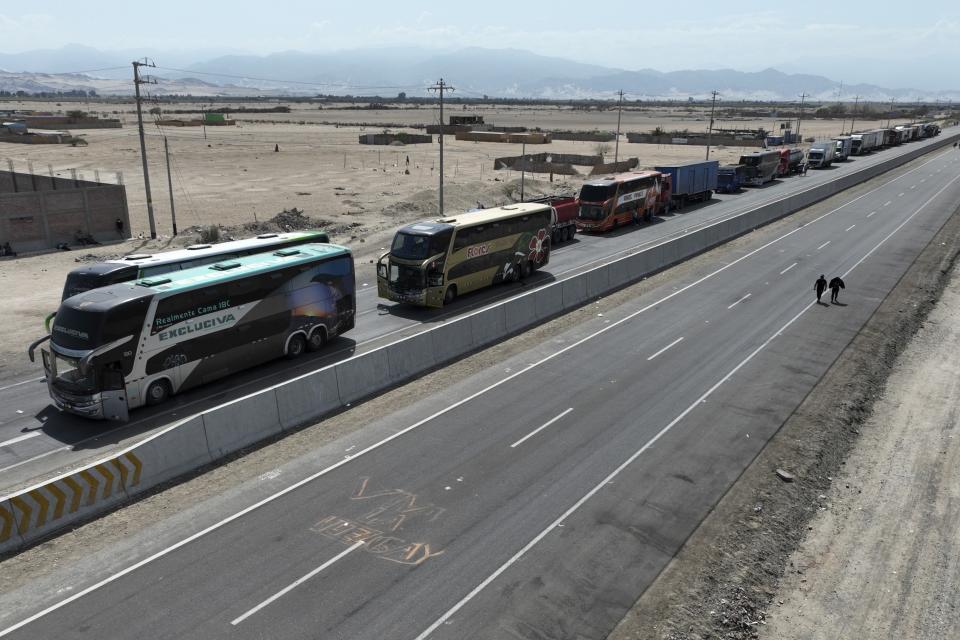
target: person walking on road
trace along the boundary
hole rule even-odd
[[[823,294],[827,287],[827,281],[822,273],[815,283],[815,290],[818,304],[821,303],[821,298]]]
[[[831,291],[831,303],[838,304],[838,298],[839,290],[845,288],[844,281],[839,277],[835,277],[830,280],[829,285],[828,285]]]

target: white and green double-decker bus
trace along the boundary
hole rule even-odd
[[[474,211],[402,227],[396,233],[389,252],[380,257],[377,268],[378,293],[380,297],[398,302],[439,308],[453,301],[457,296],[500,282],[520,280],[549,262],[551,230],[556,218],[555,210],[547,204],[519,203],[490,209]]]
[[[295,357],[308,350],[319,349],[325,342],[355,326],[355,280],[352,254],[348,248],[330,244],[306,244],[295,247],[223,261],[204,266],[98,288],[65,299],[58,310],[47,345],[42,348],[43,364],[51,397],[61,410],[93,418],[126,420],[129,409],[164,402],[170,395],[280,356]]]

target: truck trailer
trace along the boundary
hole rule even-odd
[[[551,241],[554,246],[562,242],[572,240],[576,232],[576,222],[578,210],[577,198],[573,196],[545,196],[545,197],[526,200],[534,203],[547,204],[554,208],[555,215],[551,231]]]
[[[779,150],[780,156],[780,160],[777,171],[777,176],[781,177],[796,173],[800,173],[802,171],[804,156],[803,150],[799,148],[785,148]]]
[[[832,140],[831,141],[814,143],[807,152],[807,163],[810,168],[825,168],[830,166],[835,159],[836,143]]]
[[[718,167],[717,188],[717,193],[732,193],[740,191],[745,181],[746,166],[738,164],[736,165],[723,165]]]
[[[669,178],[665,183],[669,189],[671,207],[677,209],[683,209],[686,203],[693,201],[705,201],[710,199],[717,188],[717,182],[719,161],[707,160],[705,161],[692,161],[676,164],[655,166],[654,169]]]

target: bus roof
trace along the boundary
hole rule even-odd
[[[639,171],[627,172],[590,180],[584,183],[585,185],[600,186],[606,186],[616,182],[624,182],[635,179],[653,176],[662,175],[659,171],[647,170]]]
[[[271,252],[256,254],[234,259],[228,259],[218,263],[107,286],[81,293],[68,299],[71,307],[92,310],[110,306],[116,303],[164,292],[192,289],[232,280],[238,276],[269,272],[276,269],[310,262],[319,258],[351,254],[350,249],[341,245],[312,243]]]
[[[516,203],[493,208],[460,213],[428,222],[404,226],[400,231],[432,235],[429,226],[434,225],[438,230],[443,228],[439,225],[445,225],[451,227],[460,227],[497,221],[521,215],[551,210],[550,205],[535,203]]]
[[[297,231],[282,233],[265,233],[252,238],[228,241],[215,244],[198,244],[179,250],[161,252],[154,254],[135,253],[120,258],[104,261],[103,264],[122,265],[133,265],[140,267],[166,264],[180,262],[205,256],[236,251],[244,251],[274,244],[279,242],[300,240],[305,238],[318,237],[317,242],[321,242],[320,236],[327,236],[323,231]]]

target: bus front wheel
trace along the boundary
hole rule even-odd
[[[289,359],[294,359],[302,355],[306,351],[307,345],[306,339],[300,334],[296,334],[290,338],[286,350],[285,357]]]
[[[444,294],[443,300],[443,304],[446,305],[451,304],[455,299],[457,294],[456,285],[450,285],[446,290]]]
[[[169,383],[164,378],[153,382],[147,387],[145,401],[148,406],[155,406],[163,403],[171,396],[171,391]]]

